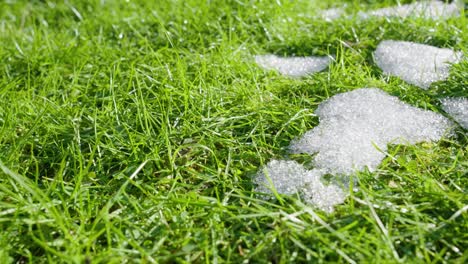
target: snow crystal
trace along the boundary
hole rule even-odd
[[[330,57],[281,57],[274,55],[259,55],[255,57],[256,63],[261,67],[267,70],[276,70],[282,74],[287,76],[294,77],[300,77],[305,76],[309,74],[321,71],[328,67],[330,61]]]
[[[305,201],[325,211],[330,212],[333,210],[333,206],[344,202],[346,198],[347,194],[338,184],[334,183],[327,185],[323,183],[321,179],[325,171],[315,169],[307,170],[301,165],[294,161],[290,161],[272,160],[261,170],[255,179],[258,186],[256,191],[263,193],[272,193],[274,188],[277,193],[289,195],[300,194]]]
[[[457,98],[446,98],[442,100],[441,100],[444,111],[448,113],[456,121],[463,127],[468,130],[468,98],[459,97]]]
[[[258,173],[255,179],[258,192],[267,193],[273,193],[273,188],[278,193],[287,195],[300,194],[305,201],[325,211],[333,211],[333,206],[344,202],[348,194],[347,187],[350,175],[356,171],[367,168],[371,171],[375,170],[385,156],[388,144],[414,144],[420,142],[438,140],[448,132],[452,123],[446,118],[439,114],[413,107],[386,93],[376,88],[364,88],[336,95],[321,103],[316,111],[321,123],[313,129],[307,132],[299,139],[292,142],[290,147],[291,153],[307,153],[313,155],[314,169],[308,170],[301,165],[294,161],[284,161],[272,160]],[[336,180],[328,185],[324,184],[322,180],[324,174],[341,175],[343,185]]]
[[[449,49],[435,47],[427,45],[401,41],[385,40],[380,43],[374,53],[376,64],[382,69],[384,73],[397,76],[409,83],[420,87],[427,90],[433,82],[444,80],[449,76],[450,63],[457,63],[462,57],[462,52],[455,52]]]
[[[407,4],[391,7],[378,9],[364,13],[361,12],[359,15],[365,18],[372,16],[387,17],[397,17],[406,18],[411,16],[429,18],[435,19],[442,18],[447,18],[460,15],[460,9],[455,1],[449,4],[444,3],[441,1],[434,1],[424,1]]]
[[[451,121],[437,113],[416,108],[402,102],[397,97],[391,96],[376,88],[365,88],[337,95],[320,104],[316,112],[320,119],[320,125],[305,133],[302,138],[293,141],[290,147],[293,153],[302,153],[315,154],[313,159],[315,167],[333,174],[340,174],[349,175],[356,171],[367,168],[371,171],[375,170],[385,156],[388,144],[414,144],[420,142],[438,140],[447,133],[451,126]]]

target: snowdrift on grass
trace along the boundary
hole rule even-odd
[[[374,57],[377,65],[381,68],[384,73],[396,76],[411,84],[415,85],[424,89],[428,89],[433,82],[444,80],[449,76],[450,64],[459,62],[462,56],[462,52],[455,52],[450,49],[443,48],[439,48],[427,45],[403,41],[385,40],[380,43],[374,53]]]
[[[259,55],[255,56],[255,60],[258,65],[262,68],[268,70],[275,70],[283,75],[291,77],[301,77],[317,72],[321,71],[327,68],[330,62],[330,58],[325,56],[323,57],[281,57],[274,55]]]
[[[322,175],[328,174],[347,176],[367,168],[371,171],[375,170],[384,158],[388,144],[412,144],[428,141],[437,141],[447,134],[451,126],[451,122],[443,116],[437,113],[420,109],[409,105],[392,96],[376,88],[364,88],[336,95],[321,103],[316,111],[320,119],[320,124],[291,143],[290,148],[292,153],[307,153],[314,156],[313,160],[315,169],[307,170],[293,161],[271,161],[257,174],[256,181],[259,192],[270,193],[273,187],[280,194],[290,195],[298,192],[306,201],[323,210],[328,211],[332,210],[333,206],[343,202],[348,192],[336,182],[326,185],[321,182]]]

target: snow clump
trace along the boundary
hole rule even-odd
[[[453,119],[459,123],[463,128],[468,129],[468,98],[459,97],[457,98],[446,98],[441,100],[443,110],[453,117]]]
[[[255,179],[257,186],[256,191],[262,193],[273,193],[273,188],[278,193],[288,195],[300,194],[305,201],[325,211],[329,212],[333,211],[333,206],[337,204],[343,203],[347,196],[346,192],[336,183],[327,185],[323,183],[321,179],[326,171],[314,169],[310,170],[305,169],[302,165],[294,161],[271,160],[260,172]]]
[[[455,0],[451,3],[443,3],[443,1],[423,1],[391,7],[383,8],[375,10],[370,11],[365,13],[359,13],[360,16],[364,18],[375,16],[382,17],[398,17],[405,18],[413,16],[433,19],[454,17],[460,15],[460,9]]]
[[[327,68],[330,62],[330,58],[325,56],[323,57],[281,57],[274,55],[259,55],[255,56],[255,60],[258,65],[263,68],[267,70],[275,70],[283,75],[293,77],[301,77],[317,72],[321,71]]]
[[[381,90],[374,88],[364,88],[336,95],[319,105],[315,113],[319,116],[321,122],[318,126],[304,134],[302,138],[293,141],[290,148],[293,153],[302,153],[315,154],[314,161],[316,168],[325,170],[329,173],[350,175],[357,170],[361,171],[367,168],[371,171],[376,169],[385,156],[388,144],[415,144],[420,142],[437,141],[447,133],[451,126],[451,122],[443,116],[437,113],[420,109],[409,105],[401,101],[397,97],[391,96]]]
[[[333,206],[343,202],[348,194],[347,187],[350,175],[357,171],[367,169],[374,171],[385,157],[388,144],[414,144],[419,142],[440,140],[450,129],[451,123],[448,119],[437,113],[420,109],[409,105],[392,96],[376,88],[364,88],[336,95],[321,103],[316,111],[320,119],[320,124],[290,144],[291,153],[307,153],[313,156],[314,169],[308,170],[294,161],[282,161],[272,160],[258,173],[255,179],[258,192],[267,193],[273,193],[272,189],[276,189],[277,193],[289,195],[299,193],[305,201],[325,211],[332,212]],[[322,178],[326,174],[344,177],[343,184],[335,181],[327,185],[322,182]]]
[[[403,41],[385,40],[380,43],[374,53],[376,64],[387,74],[396,76],[411,84],[418,86],[424,89],[428,89],[433,82],[444,80],[449,76],[450,64],[459,62],[462,56],[462,52],[455,52],[450,49],[443,48],[439,48],[427,45]]]

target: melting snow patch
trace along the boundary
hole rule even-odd
[[[397,76],[409,83],[420,87],[427,90],[433,82],[444,80],[449,76],[450,63],[457,63],[462,57],[462,52],[455,52],[449,49],[435,47],[427,45],[401,41],[385,40],[380,43],[374,53],[375,60],[378,66],[382,69],[384,73]]]
[[[441,99],[443,109],[446,112],[454,118],[463,128],[468,129],[468,98],[458,97],[460,98],[446,98],[442,100]]]
[[[449,4],[444,3],[441,1],[433,1],[423,1],[414,3],[391,7],[378,9],[364,13],[360,13],[360,16],[366,18],[370,16],[389,17],[397,17],[406,18],[411,16],[429,18],[435,19],[442,18],[447,18],[460,15],[460,9],[457,5],[456,0]]]
[[[263,193],[272,193],[274,188],[280,194],[292,195],[295,194],[300,194],[305,201],[325,211],[330,212],[333,210],[333,206],[337,204],[343,203],[347,195],[345,191],[337,184],[331,184],[327,185],[322,182],[321,178],[325,173],[324,171],[315,169],[311,170],[307,170],[301,165],[294,161],[288,161],[272,160],[260,171],[255,180],[258,186],[256,191]]]
[[[321,104],[316,111],[321,123],[313,129],[305,133],[303,137],[293,142],[290,149],[294,153],[303,153],[316,154],[314,160],[316,168],[323,169],[332,174],[351,174],[356,170],[362,170],[367,167],[371,171],[375,170],[385,156],[388,144],[413,144],[426,141],[437,141],[449,131],[451,123],[448,119],[437,113],[416,108],[402,102],[397,97],[391,96],[376,88],[367,88],[336,95]]]
[[[330,57],[281,57],[274,55],[259,55],[255,57],[256,63],[261,67],[267,70],[276,70],[282,74],[287,76],[294,77],[300,77],[308,75],[312,73],[318,72],[323,70],[328,67],[330,61]]]
[[[282,161],[274,160],[268,163],[258,174],[255,179],[258,192],[271,193],[273,188],[280,194],[290,195],[298,193],[309,203],[325,211],[332,211],[334,205],[342,203],[348,195],[348,191],[336,182],[327,185],[322,182],[322,176],[328,173],[336,175],[342,175],[346,177],[358,170],[368,169],[375,170],[385,156],[388,144],[413,144],[425,141],[434,141],[438,140],[447,133],[451,126],[451,121],[439,114],[413,107],[386,93],[376,88],[366,88],[336,95],[320,104],[316,112],[320,119],[320,125],[307,132],[299,139],[292,142],[290,148],[292,153],[301,153],[316,154],[313,158],[315,169],[308,170],[294,161]]]

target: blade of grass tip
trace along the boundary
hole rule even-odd
[[[304,207],[304,211],[311,215],[314,220],[316,221],[331,233],[338,237],[339,238],[344,242],[363,254],[368,255],[367,252],[363,251],[362,249],[358,247],[343,235],[339,232],[337,231],[333,228],[316,214],[312,209],[305,207],[307,206],[301,205]],[[351,263],[357,263],[353,260],[342,251],[335,247],[334,250],[336,250],[338,254],[342,256]]]
[[[136,250],[135,253],[140,254],[141,254],[142,257],[146,258],[147,261],[151,263],[157,263],[154,258],[150,256],[146,250],[132,238],[128,238],[120,228],[120,227],[111,226],[110,229],[111,230],[113,234],[118,236],[123,240],[124,240]]]
[[[2,161],[0,161],[0,168],[5,174],[9,176],[19,184],[37,199],[41,202],[43,202],[43,195],[41,195],[32,188],[30,184],[26,183],[26,179],[25,179],[18,174],[12,171],[7,167],[6,167]]]
[[[147,163],[148,162],[151,160],[147,160],[145,161],[141,164],[140,165],[129,178],[129,180],[133,180],[136,176]]]
[[[70,4],[67,3],[67,5],[78,19],[81,21],[83,20],[83,18],[81,14],[75,7]]]
[[[275,141],[278,137],[289,124],[297,119],[302,117],[302,113],[310,111],[310,109],[306,108],[304,109],[302,109],[299,111],[285,123],[284,124],[276,134],[275,137]],[[317,116],[313,113],[311,113],[310,116]]]
[[[329,244],[322,238],[319,239],[323,242],[321,243],[327,243],[327,245],[339,255],[345,259],[348,263],[352,264],[356,264],[357,262],[355,261],[349,256],[335,245],[333,244]]]
[[[218,263],[218,249],[216,243],[218,239],[217,240],[217,236],[215,228],[213,228],[213,222],[214,221],[210,220],[211,238],[212,243],[211,246],[211,255],[212,255],[211,259],[211,263],[216,264]]]
[[[110,198],[104,207],[103,207],[99,213],[99,217],[97,219],[96,217],[95,225],[103,218],[105,218],[103,216],[107,214],[109,210],[121,195],[127,186],[136,176],[142,169],[151,159],[145,161],[137,167],[137,168],[131,175],[127,180],[119,189],[111,199]]]
[[[468,210],[468,205],[465,205],[465,206],[453,214],[448,220],[448,221],[452,221],[456,218],[460,216],[460,215]]]
[[[72,239],[69,234],[69,228],[65,224],[63,220],[62,215],[56,207],[56,204],[53,203],[53,201],[49,201],[48,197],[39,189],[34,189],[32,186],[36,185],[30,182],[28,178],[23,177],[19,174],[12,171],[7,167],[6,167],[2,161],[0,161],[0,169],[26,190],[42,205],[52,214],[54,220],[58,226],[65,235],[67,239]]]
[[[116,65],[114,65],[112,70],[110,74],[109,84],[109,88],[112,95],[112,98],[114,109],[116,120],[118,125],[121,126],[119,115],[119,112],[116,100],[116,95],[114,87],[114,79],[115,79],[117,75],[116,70],[117,72]]]
[[[449,222],[450,222],[454,220],[460,216],[461,215],[468,210],[468,205],[466,205],[452,215],[451,217],[446,220],[446,222],[444,222],[437,227],[436,229],[438,230],[446,226],[448,221]]]
[[[100,230],[96,230],[96,228],[102,219],[107,220],[109,220],[109,211],[110,209],[121,195],[124,190],[125,190],[127,186],[136,176],[147,163],[147,162],[151,160],[147,160],[140,164],[127,180],[119,189],[112,198],[109,199],[105,206],[101,209],[97,215],[96,219],[94,221],[92,228],[93,232],[100,232]],[[111,242],[111,231],[112,227],[107,225],[111,222],[107,221],[105,224],[105,230],[108,243],[109,247],[112,243]]]
[[[358,262],[356,262],[352,259],[344,252],[338,248],[337,249],[334,245],[333,248],[337,253],[341,256],[347,261],[352,264],[356,264]]]
[[[298,247],[316,258],[319,258],[319,256],[315,251],[311,250],[308,246],[304,245],[300,239],[296,239],[295,237],[291,236],[289,239]]]
[[[386,228],[380,218],[377,214],[372,205],[369,201],[367,196],[364,192],[364,197],[370,210],[372,216],[376,222],[379,228],[384,236],[387,243],[390,248],[395,259],[400,263],[402,262],[401,258],[399,256],[390,238],[388,230]]]

